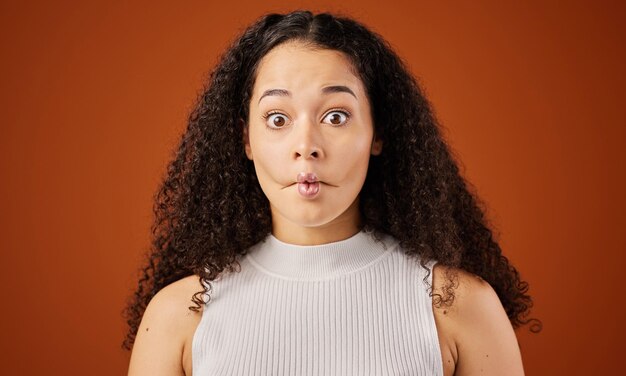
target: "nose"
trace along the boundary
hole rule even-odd
[[[293,134],[294,136],[294,144],[293,156],[295,160],[304,159],[318,159],[323,157],[323,150],[321,146],[322,137],[321,136],[319,127],[320,126],[313,121],[304,119],[295,126],[296,130]]]

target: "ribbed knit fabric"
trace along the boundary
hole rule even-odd
[[[393,237],[385,234],[382,242],[378,242],[368,233],[361,231],[347,239],[321,245],[303,246],[284,243],[270,234],[264,241],[254,245],[240,262],[242,270],[227,274],[212,282],[211,300],[206,306],[194,336],[192,348],[193,374],[197,376],[246,375],[437,375],[443,375],[440,348],[432,308],[432,299],[423,280],[427,273],[416,260],[405,255]],[[431,271],[434,262],[425,264]],[[432,282],[432,272],[426,281]]]

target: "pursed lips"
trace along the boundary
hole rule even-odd
[[[335,185],[329,184],[322,181],[318,181],[316,182],[327,186],[333,187],[337,187]],[[282,188],[288,188],[295,185],[299,184],[298,182],[294,182],[290,184]]]

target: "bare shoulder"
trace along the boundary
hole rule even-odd
[[[451,288],[454,294],[454,298],[450,304],[442,304],[433,308],[439,329],[441,327],[444,342],[448,343],[453,354],[455,366],[454,375],[466,375],[478,373],[486,375],[506,374],[511,375],[520,375],[524,374],[519,346],[512,326],[501,302],[493,287],[487,282],[478,276],[461,269],[448,267],[436,264],[433,270],[433,294],[440,294],[445,297],[445,287]]]
[[[499,307],[503,309],[499,299],[492,286],[480,277],[474,274],[459,268],[448,267],[437,263],[433,269],[433,292],[444,296],[445,289],[450,288],[454,294],[453,303],[447,306],[446,313],[459,319],[466,318],[468,313],[487,313],[479,311],[483,310],[490,311],[491,309]]]
[[[186,369],[190,367],[191,356],[190,351],[191,339],[201,317],[201,311],[195,312],[188,308],[195,305],[191,299],[194,294],[202,289],[198,276],[193,275],[181,279],[161,289],[152,299],[146,308],[139,327],[133,348],[129,368],[129,375],[184,375]]]
[[[150,332],[155,333],[166,330],[171,331],[170,335],[175,336],[181,333],[179,330],[195,320],[197,313],[188,308],[194,305],[191,299],[194,294],[202,289],[198,276],[193,275],[181,279],[168,285],[159,291],[153,298],[148,305],[141,323],[139,332]]]

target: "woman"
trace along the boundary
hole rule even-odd
[[[156,199],[153,249],[127,314],[130,327],[125,346],[133,349],[128,374],[296,375],[407,374],[431,375],[523,374],[522,360],[513,329],[523,324],[531,306],[527,285],[503,255],[488,226],[475,196],[470,193],[440,133],[426,98],[401,61],[382,38],[352,19],[298,11],[284,15],[268,14],[249,27],[224,54],[192,114],[176,155]]]

